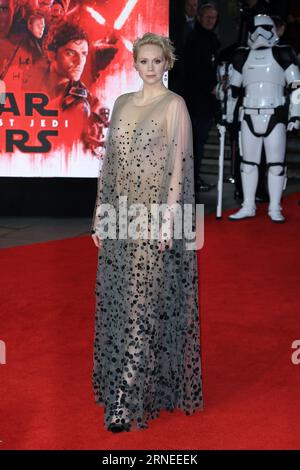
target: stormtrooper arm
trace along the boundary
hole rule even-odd
[[[300,79],[294,81],[291,86],[290,100],[289,113],[289,121],[287,129],[289,131],[295,130],[299,130],[300,128]]]
[[[285,69],[285,75],[286,81],[289,87],[290,93],[289,116],[289,120],[287,130],[290,131],[295,130],[300,128],[300,70],[295,60]]]

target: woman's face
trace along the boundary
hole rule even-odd
[[[159,46],[151,44],[147,44],[140,47],[138,51],[137,59],[135,63],[135,67],[139,74],[142,80],[146,83],[150,85],[162,82],[164,73],[167,69],[167,61],[164,56],[162,48]]]

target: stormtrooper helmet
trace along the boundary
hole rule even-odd
[[[249,27],[248,40],[248,44],[251,49],[266,48],[271,48],[280,40],[277,34],[275,25],[273,21],[269,16],[260,14],[254,17]]]

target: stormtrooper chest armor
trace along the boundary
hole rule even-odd
[[[245,63],[242,70],[243,81],[243,85],[245,92],[243,103],[244,108],[275,108],[284,104],[285,102],[284,90],[285,84],[285,78],[284,71],[281,66],[277,63],[273,56],[272,48],[265,48],[263,49],[251,50]]]

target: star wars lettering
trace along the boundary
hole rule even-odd
[[[40,93],[24,93],[24,101],[22,104],[17,102],[16,96],[12,93],[6,93],[4,103],[0,104],[0,118],[3,126],[3,115],[10,117],[15,116],[19,117],[21,116],[30,117],[34,116],[34,112],[41,116],[46,118],[58,116],[58,110],[46,108],[49,102],[47,95]],[[5,152],[12,152],[17,149],[24,153],[46,153],[50,151],[52,147],[51,138],[58,136],[58,130],[40,130],[37,134],[37,139],[40,145],[29,145],[28,142],[31,136],[31,135],[27,129],[14,128],[16,129],[6,129],[5,134]],[[45,120],[40,120],[40,126],[43,127],[47,126]],[[56,127],[57,120],[51,120],[51,127]],[[28,127],[34,127],[34,120],[30,119]],[[10,126],[14,125],[14,120],[10,118]]]

